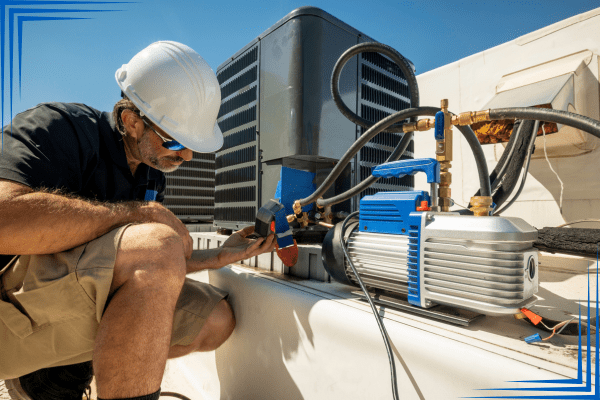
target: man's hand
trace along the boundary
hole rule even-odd
[[[233,263],[256,256],[263,253],[271,251],[275,249],[275,235],[271,234],[266,238],[259,238],[255,240],[246,238],[254,232],[254,226],[250,226],[234,233],[222,244],[221,248],[222,252],[220,258],[228,264]]]
[[[184,247],[185,258],[190,259],[193,247],[193,242],[188,230],[182,222],[169,210],[157,202],[149,202],[140,208],[143,214],[147,218],[146,222],[156,222],[164,224],[172,228],[182,239]]]

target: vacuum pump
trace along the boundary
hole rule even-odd
[[[425,191],[404,191],[400,192],[383,192],[363,197],[360,203],[360,218],[349,224],[343,233],[341,223],[330,230],[323,245],[323,260],[325,268],[335,280],[358,286],[355,274],[349,266],[341,248],[340,236],[344,236],[349,256],[365,286],[405,296],[412,305],[424,308],[442,304],[469,310],[488,315],[518,314],[521,308],[527,307],[533,303],[538,289],[538,265],[537,250],[532,247],[537,237],[537,230],[521,219],[512,217],[463,215],[453,212],[434,212],[430,206],[432,197]],[[426,172],[428,181],[434,188],[439,181],[439,163],[434,159],[400,160],[373,168],[373,175],[381,177],[399,177],[421,171]]]

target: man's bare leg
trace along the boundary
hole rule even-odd
[[[152,223],[128,227],[123,234],[117,255],[111,289],[112,297],[104,314],[97,334],[94,352],[94,372],[96,376],[99,397],[104,399],[136,397],[156,392],[160,387],[169,350],[175,306],[185,278],[186,262],[181,238],[175,231],[165,225]]]
[[[221,300],[215,307],[204,324],[199,333],[191,344],[185,346],[177,345],[170,348],[168,358],[177,358],[191,353],[197,351],[211,351],[216,349],[227,340],[234,330],[235,324],[235,320],[231,306],[226,300]]]

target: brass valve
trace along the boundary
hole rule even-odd
[[[297,199],[293,204],[293,208],[294,214],[293,216],[302,228],[308,226],[309,222],[308,216],[306,212],[302,212],[302,206],[301,206],[299,201]],[[288,222],[290,222],[289,218],[291,217],[289,215],[288,218]]]
[[[490,109],[486,110],[473,112],[464,112],[457,115],[450,115],[449,124],[462,126],[467,125],[471,125],[479,122],[490,121]],[[403,124],[402,127],[404,133],[418,131],[426,131],[435,127],[435,119],[422,119],[414,122]]]
[[[452,205],[451,192],[452,175],[450,171],[451,166],[451,162],[453,159],[453,152],[452,117],[448,110],[448,100],[444,98],[441,102],[441,108],[444,115],[444,140],[436,140],[436,158],[440,165],[440,179],[438,204],[442,212],[449,212]]]

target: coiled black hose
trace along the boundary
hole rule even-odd
[[[333,70],[331,81],[331,90],[333,99],[340,112],[351,121],[360,126],[368,130],[374,123],[359,116],[346,106],[341,97],[339,90],[339,79],[343,68],[348,61],[356,55],[365,52],[375,52],[383,54],[387,56],[399,66],[408,84],[411,98],[411,108],[415,108],[419,106],[419,96],[418,87],[415,75],[411,65],[401,54],[391,47],[380,43],[371,42],[355,45],[342,54],[336,63]],[[403,132],[401,126],[386,127],[385,132]]]

